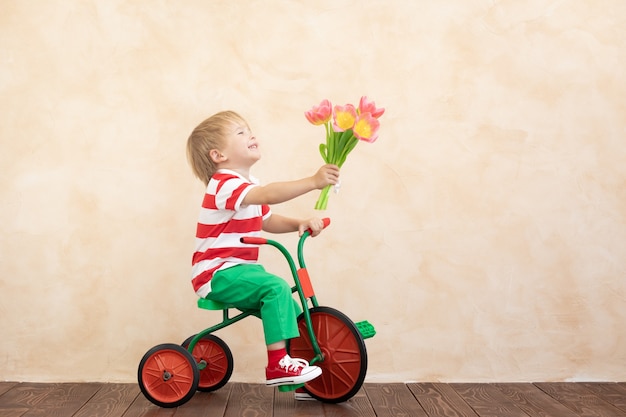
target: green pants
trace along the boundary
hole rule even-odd
[[[215,301],[230,305],[242,311],[254,311],[257,316],[261,318],[263,325],[265,340],[267,345],[299,336],[296,317],[301,313],[301,308],[292,295],[291,288],[285,280],[275,275],[266,272],[262,265],[254,264],[242,264],[232,267],[217,271],[211,281],[211,291],[206,298]]]

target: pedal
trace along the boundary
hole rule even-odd
[[[363,339],[365,339],[373,337],[376,333],[376,331],[373,325],[367,321],[362,321],[355,323],[355,324],[361,335]]]
[[[285,392],[294,391],[299,388],[304,387],[304,384],[292,384],[290,385],[281,385],[277,387],[280,392]]]

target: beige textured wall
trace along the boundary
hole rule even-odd
[[[246,116],[262,141],[264,157],[253,172],[265,182],[312,174],[321,162],[317,149],[323,131],[308,124],[302,113],[325,97],[339,103],[354,102],[364,93],[386,108],[378,143],[359,146],[344,166],[342,191],[329,201],[333,227],[309,244],[309,264],[320,301],[343,311],[355,320],[369,319],[379,332],[369,341],[369,381],[464,381],[623,380],[626,370],[626,80],[626,2],[621,0],[523,1],[474,0],[274,1],[34,1],[1,0],[0,5],[0,329],[0,380],[61,381],[134,381],[139,360],[148,347],[164,342],[178,342],[219,319],[219,313],[198,311],[188,279],[195,223],[203,187],[192,175],[185,158],[185,139],[196,124],[217,110],[236,109]],[[251,319],[219,333],[235,351],[235,381],[262,381],[265,358],[260,322]],[[274,208],[284,214],[310,216],[317,193]],[[285,274],[285,264],[269,249],[262,251],[267,268]],[[292,246],[296,239],[281,235],[278,240]]]

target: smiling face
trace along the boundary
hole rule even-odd
[[[223,139],[223,146],[219,149],[213,149],[211,155],[218,165],[219,168],[230,169],[243,173],[247,176],[249,168],[261,158],[258,140],[252,133],[248,125],[243,120],[231,123],[225,127]]]

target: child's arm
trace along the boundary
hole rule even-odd
[[[339,169],[336,165],[326,164],[321,167],[313,176],[293,181],[272,183],[265,186],[260,186],[252,188],[243,199],[242,205],[260,205],[265,204],[270,205],[285,202],[316,189],[321,189],[328,185],[333,185],[337,183],[339,176]]]
[[[263,222],[263,230],[270,233],[285,233],[298,231],[300,237],[304,232],[305,230],[310,229],[312,237],[317,236],[324,228],[323,220],[316,218],[302,220],[290,218],[275,214],[273,214]]]

